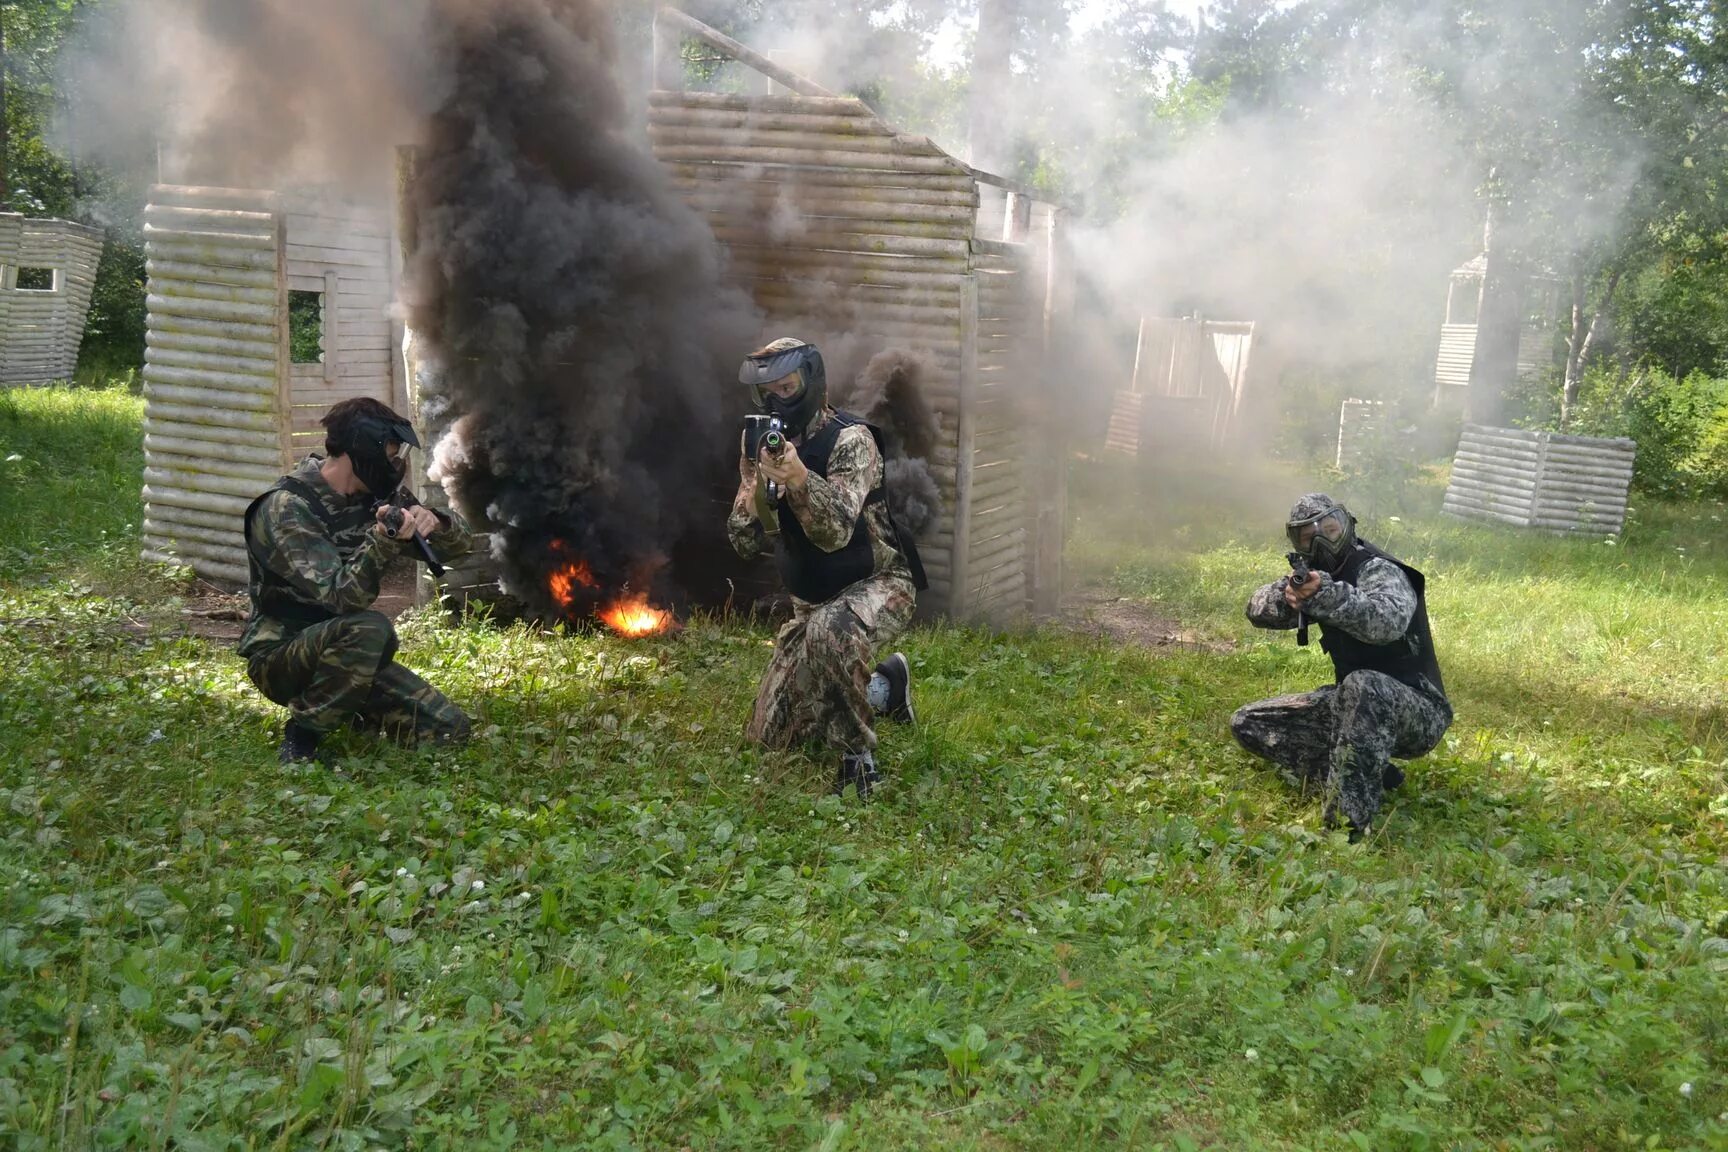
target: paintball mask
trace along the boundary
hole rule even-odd
[[[1316,493],[1303,496],[1292,509],[1286,527],[1288,538],[1293,550],[1306,556],[1315,568],[1331,573],[1337,571],[1356,544],[1355,520],[1345,507],[1323,494]]]
[[[740,368],[739,381],[751,386],[754,399],[762,412],[780,419],[789,436],[799,436],[823,410],[827,402],[825,367],[817,347],[790,337],[776,340],[744,360]],[[768,391],[766,386],[796,371],[802,382],[799,391],[789,398],[783,398]]]
[[[402,486],[408,474],[410,448],[419,447],[419,441],[411,424],[405,420],[367,416],[357,421],[345,449],[355,473],[374,497],[387,498]],[[398,455],[391,457],[388,447],[393,443],[399,445]]]

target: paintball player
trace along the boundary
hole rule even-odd
[[[1312,570],[1301,583],[1293,573],[1255,591],[1246,610],[1251,623],[1263,629],[1295,629],[1310,620],[1320,627],[1321,645],[1333,662],[1336,683],[1309,693],[1279,697],[1245,705],[1231,717],[1232,732],[1245,749],[1276,764],[1301,785],[1324,788],[1326,823],[1346,822],[1353,842],[1367,834],[1386,791],[1401,786],[1405,775],[1390,759],[1413,759],[1437,746],[1453,718],[1430,633],[1423,574],[1356,536],[1354,516],[1324,494],[1308,494],[1295,503],[1286,525],[1295,567],[1303,559]]]
[[[408,473],[408,451],[419,443],[411,424],[375,398],[355,398],[335,404],[323,418],[327,457],[313,454],[250,504],[244,522],[250,571],[251,612],[239,646],[252,681],[267,698],[290,709],[279,754],[283,763],[313,759],[324,736],[346,724],[375,728],[396,736],[454,742],[467,738],[470,725],[464,712],[415,674],[393,661],[398,641],[391,620],[372,608],[386,564],[397,551],[419,556],[417,535],[446,558],[468,550],[469,534],[460,521],[422,506],[401,490]]]
[[[739,382],[751,385],[759,411],[780,421],[785,442],[752,452],[748,433],[741,445],[740,484],[727,527],[734,548],[745,560],[761,554],[773,538],[781,577],[793,598],[794,618],[777,633],[774,655],[760,685],[747,735],[770,749],[818,743],[841,757],[835,790],[853,789],[866,800],[881,777],[873,755],[875,713],[906,724],[914,721],[907,659],[897,651],[871,668],[873,655],[887,646],[910,622],[923,581],[915,547],[898,532],[887,507],[881,434],[861,419],[828,406],[824,364],[817,348],[800,340],[782,337],[743,360]]]

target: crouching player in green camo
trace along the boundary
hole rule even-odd
[[[396,737],[451,742],[468,737],[468,717],[441,693],[394,660],[398,643],[391,620],[372,609],[387,562],[398,552],[421,558],[416,535],[425,539],[435,554],[448,558],[468,551],[471,538],[461,521],[419,505],[400,491],[408,472],[408,449],[419,445],[411,424],[376,399],[359,398],[339,402],[323,418],[327,456],[311,455],[248,506],[244,520],[250,572],[251,612],[239,646],[251,680],[266,697],[290,710],[279,755],[283,763],[315,758],[322,738],[345,725],[378,730]]]
[[[735,551],[748,560],[773,546],[783,580],[793,597],[794,617],[776,636],[774,656],[760,686],[747,737],[772,749],[818,744],[839,757],[836,791],[853,790],[859,799],[868,799],[882,777],[874,759],[876,714],[907,724],[913,721],[908,661],[894,652],[872,668],[871,660],[903,631],[913,617],[917,592],[926,585],[914,542],[901,533],[889,511],[881,433],[861,419],[828,406],[825,366],[815,346],[785,337],[744,359],[739,382],[750,384],[761,415],[780,421],[784,442],[753,452],[741,441],[740,484],[727,527]]]

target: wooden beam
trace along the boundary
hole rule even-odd
[[[969,277],[962,286],[960,316],[962,354],[958,421],[954,508],[954,540],[950,560],[950,593],[949,616],[963,620],[968,608],[966,590],[971,509],[972,465],[977,385],[977,284]]]
[[[656,17],[656,29],[663,22],[685,35],[698,40],[769,77],[800,95],[835,98],[837,94],[775,63],[770,59],[675,8],[664,6],[659,8]]]

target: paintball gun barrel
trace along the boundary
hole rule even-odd
[[[786,442],[782,421],[778,417],[759,414],[750,414],[745,417],[744,453],[750,461],[758,461],[764,452],[777,457],[785,450]],[[771,481],[766,484],[770,499],[777,499],[779,494],[777,485]]]
[[[387,535],[393,539],[398,537],[404,526],[404,509],[419,505],[419,501],[405,489],[399,489],[389,500],[380,501],[379,505],[387,509],[382,519]],[[434,576],[442,576],[446,570],[436,552],[422,533],[414,532],[413,540],[422,558]]]
[[[1312,574],[1307,557],[1302,552],[1287,552],[1287,559],[1291,566],[1292,572],[1290,578],[1291,585],[1305,585]],[[1304,612],[1298,612],[1297,642],[1299,646],[1307,646],[1309,642],[1309,629],[1308,618]]]

